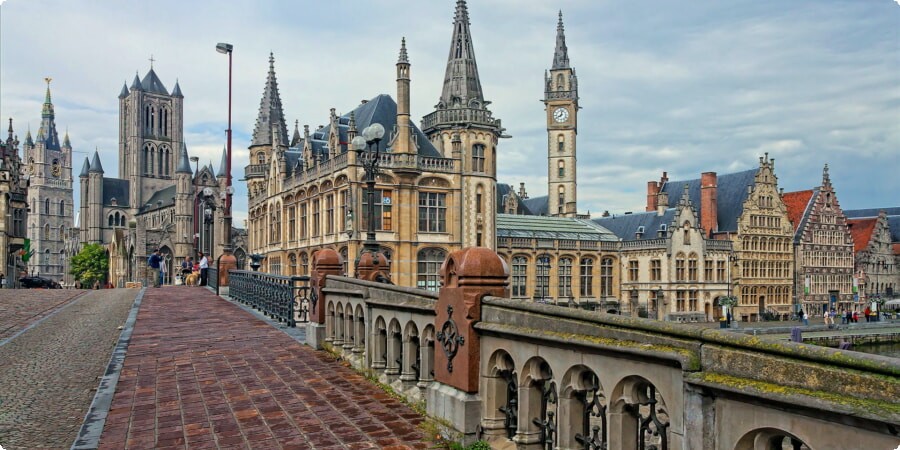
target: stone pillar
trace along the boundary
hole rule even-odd
[[[380,252],[374,253],[363,251],[357,263],[356,272],[356,278],[367,281],[378,282],[390,281],[390,274],[388,270],[388,263],[386,257]]]
[[[325,330],[326,296],[322,290],[325,286],[325,276],[330,275],[342,275],[342,258],[335,250],[326,248],[318,251],[313,256],[312,267],[310,273],[309,310],[309,320],[307,324],[306,339],[307,344],[317,350],[321,349],[326,335]]]
[[[480,338],[473,326],[481,319],[481,299],[486,295],[509,297],[508,282],[509,270],[504,260],[492,250],[480,247],[470,247],[450,254],[441,269],[443,284],[437,304],[435,327],[437,335],[434,363],[435,382],[428,390],[427,409],[429,416],[447,418],[456,430],[464,434],[466,441],[473,441],[477,425],[481,422],[481,400],[478,393],[480,366]]]
[[[222,289],[229,287],[229,270],[236,270],[237,266],[236,259],[229,247],[219,258],[218,263],[218,283],[220,294],[227,295],[228,291],[227,289]]]

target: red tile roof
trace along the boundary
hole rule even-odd
[[[803,217],[810,200],[813,194],[814,190],[806,190],[802,191],[783,193],[782,199],[787,208],[788,216],[793,226],[795,232],[796,232]]]
[[[896,255],[900,255],[900,243],[894,243],[892,244],[893,250],[893,254]]]
[[[864,219],[848,219],[847,222],[854,244],[854,252],[857,253],[865,249],[870,241],[878,219],[876,218],[868,218]]]

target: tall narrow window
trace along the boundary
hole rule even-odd
[[[558,214],[563,214],[564,210],[565,202],[565,188],[563,187],[559,187],[558,198]]]
[[[300,205],[300,239],[306,239],[308,235],[307,207],[307,203],[305,202]]]
[[[565,258],[559,259],[558,270],[558,280],[559,290],[558,297],[572,297],[572,267],[573,263],[571,258]]]
[[[560,134],[559,136],[558,134],[558,139],[557,146],[558,152],[563,152],[565,149],[565,139],[564,135]]]
[[[549,276],[551,264],[549,255],[542,255],[537,258],[536,273],[536,286],[535,297],[542,299],[550,296],[549,285],[550,278]]]
[[[392,231],[392,191],[388,190],[375,190],[374,195],[375,229],[382,231]],[[368,195],[363,194],[363,209],[361,217],[365,218],[368,217]],[[361,229],[368,229],[368,220],[361,220]]]
[[[347,231],[348,225],[348,189],[340,190],[339,197],[339,204],[340,218],[339,216],[340,230],[343,232]]]
[[[320,232],[320,200],[315,198],[312,202],[312,236],[314,237],[319,236]]]
[[[45,215],[49,215],[50,213],[50,199],[48,198],[49,199],[45,199],[44,212]]]
[[[631,260],[628,265],[629,279],[630,282],[635,282],[639,281],[639,261],[635,260]]]
[[[292,204],[288,209],[288,228],[287,233],[288,241],[294,241],[296,238],[296,207]]]
[[[58,210],[58,215],[63,216],[65,215],[65,200],[60,200]]]
[[[582,258],[580,264],[580,296],[583,298],[589,298],[593,297],[593,280],[594,276],[593,273],[594,259],[590,258]]]
[[[565,164],[563,161],[559,161],[558,164],[558,177],[560,178],[564,178],[565,176]]]
[[[300,256],[300,265],[301,275],[308,275],[309,273],[309,257],[307,253],[301,253]]]
[[[512,298],[522,298],[527,296],[527,268],[528,262],[526,257],[522,256],[515,256],[512,261]]]
[[[325,225],[326,234],[330,235],[334,233],[334,195],[329,193],[326,197],[326,214],[325,219],[326,227]]]
[[[691,253],[689,257],[688,264],[688,281],[698,281],[698,258],[695,253]]]
[[[600,273],[600,296],[605,297],[610,297],[613,293],[613,258],[603,258],[601,262]],[[637,261],[631,261],[634,265],[635,276],[637,276]]]
[[[676,281],[686,281],[685,264],[685,254],[679,253],[676,257],[675,265],[676,277]]]
[[[709,282],[714,280],[713,274],[714,270],[713,261],[707,258],[704,262],[704,281]]]
[[[472,172],[485,172],[485,146],[481,144],[475,144],[472,148]]]
[[[434,248],[424,249],[419,251],[417,257],[417,288],[436,291],[440,288],[440,268],[444,261],[446,254],[444,250]]]
[[[661,281],[662,278],[661,273],[661,259],[654,259],[650,261],[650,281]]]
[[[685,303],[685,291],[679,289],[676,293],[676,312],[685,312],[686,308]]]
[[[690,290],[688,300],[689,298],[689,311],[699,311],[698,302],[698,291],[696,290]]]
[[[446,232],[446,194],[442,193],[426,192],[419,192],[419,221],[418,230],[421,232]]]

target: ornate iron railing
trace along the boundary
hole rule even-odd
[[[219,291],[218,280],[219,282],[218,270],[217,266],[210,266],[207,270],[207,285],[212,288],[218,295]]]
[[[235,270],[230,272],[229,295],[236,300],[260,311],[267,316],[284,324],[289,327],[295,327],[297,322],[304,322],[308,320],[310,286],[308,276],[283,276],[257,272]]]

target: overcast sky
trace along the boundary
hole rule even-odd
[[[471,0],[469,6],[473,39],[483,90],[493,112],[513,138],[502,140],[498,148],[498,181],[515,185],[524,181],[531,197],[547,194],[546,148],[545,116],[542,103],[544,71],[552,64],[557,14],[562,8],[571,63],[579,77],[578,210],[595,214],[643,210],[647,182],[668,171],[670,179],[697,178],[704,170],[724,173],[754,168],[765,151],[775,159],[779,185],[789,192],[818,186],[825,163],[844,209],[900,206],[900,7],[894,0],[804,1],[581,1]],[[185,136],[190,153],[219,167],[227,119],[227,58],[214,50],[217,41],[234,44],[234,176],[241,179],[272,50],[287,121],[315,126],[327,123],[329,107],[345,113],[362,101],[384,92],[395,97],[395,65],[401,37],[406,37],[412,69],[412,115],[417,120],[432,111],[440,94],[450,41],[455,1],[239,1],[5,0],[0,7],[0,118],[13,117],[21,141],[28,125],[38,130],[45,77],[53,77],[52,90],[60,136],[68,129],[75,151],[75,177],[85,156],[99,148],[107,176],[117,176],[118,95],[124,83],[147,73],[152,53],[155,70],[170,91],[178,79],[184,95]],[[247,211],[246,183],[236,181],[235,225],[243,224]]]

